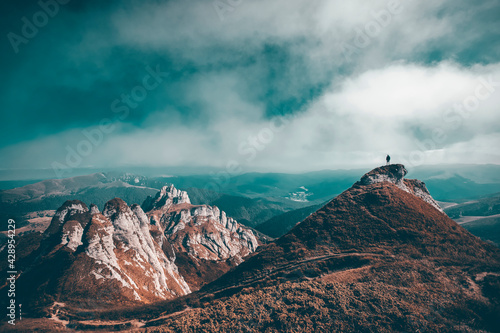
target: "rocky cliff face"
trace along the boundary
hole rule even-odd
[[[237,261],[248,254],[255,251],[258,245],[257,237],[250,230],[239,225],[234,219],[227,217],[225,212],[221,211],[216,206],[198,205],[200,206],[191,205],[186,193],[170,186],[162,189],[154,200],[152,205],[153,209],[147,213],[154,225],[165,235],[168,242],[174,246],[176,252],[184,252],[197,259],[221,261],[233,258]]]
[[[228,270],[242,262],[242,258],[255,251],[258,246],[258,240],[251,230],[245,228],[214,206],[202,205],[192,205],[186,192],[177,190],[172,186],[166,186],[153,198],[147,198],[142,207],[148,209],[146,214],[150,220],[158,244],[178,257],[180,264],[180,271],[192,289],[196,289],[220,276]]]
[[[89,210],[87,206],[82,202],[78,200],[73,200],[71,201],[66,201],[56,212],[49,226],[44,233],[45,237],[49,237],[61,232],[63,225],[70,220],[79,221],[80,225],[83,229],[88,221],[89,214]]]
[[[186,252],[194,258],[209,260],[225,260],[233,258],[240,262],[243,257],[252,252],[257,248],[258,244],[257,239],[250,230],[243,228],[235,221],[231,218],[227,218],[225,212],[220,212],[217,207],[203,206],[189,206],[178,211],[174,210],[164,215],[162,226],[165,228],[165,234],[170,243],[174,245],[178,252]]]
[[[123,200],[116,198],[106,203],[101,213],[95,204],[88,208],[81,200],[68,201],[58,209],[43,237],[43,241],[34,256],[35,260],[31,266],[27,265],[26,279],[40,294],[46,294],[55,301],[65,302],[87,308],[100,307],[110,304],[147,303],[160,300],[171,299],[185,295],[220,276],[230,268],[240,263],[243,257],[255,251],[258,245],[257,239],[251,231],[243,227],[216,207],[191,205],[187,192],[177,190],[173,185],[163,187],[154,198],[149,197],[142,205],[147,211],[136,204],[129,207]],[[48,290],[48,283],[56,288]]]
[[[125,301],[149,302],[177,297],[192,292],[180,273],[174,262],[175,258],[169,258],[162,249],[154,240],[150,232],[149,220],[140,207],[136,205],[129,207],[123,200],[116,198],[106,204],[101,214],[94,205],[89,211],[84,203],[76,201],[65,203],[57,212],[49,228],[45,234],[48,243],[54,244],[52,252],[59,250],[69,252],[75,257],[74,262],[62,278],[67,286],[67,290],[63,290],[64,295],[70,297],[85,294],[89,297],[98,298],[104,294],[113,295],[114,300]]]
[[[143,211],[161,210],[165,211],[174,205],[185,204],[189,204],[191,203],[189,198],[187,192],[176,189],[173,185],[168,185],[170,186],[165,186],[158,192],[154,198],[150,196],[146,199],[142,205]]]

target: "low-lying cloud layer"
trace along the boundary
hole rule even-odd
[[[437,1],[430,3],[409,1],[350,1],[278,1],[243,0],[239,1],[180,1],[112,2],[103,7],[97,2],[68,2],[28,44],[20,44],[17,54],[8,39],[4,40],[3,68],[6,79],[1,83],[2,137],[0,168],[55,167],[59,175],[74,167],[118,167],[124,165],[176,166],[191,165],[250,170],[301,171],[343,167],[354,167],[382,163],[386,153],[390,153],[394,161],[415,165],[435,163],[500,163],[499,141],[500,69],[497,25],[500,5],[498,1]],[[23,15],[29,18],[38,8],[17,6],[1,29],[21,33]]]

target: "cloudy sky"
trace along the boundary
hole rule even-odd
[[[71,169],[76,167],[167,166],[204,166],[228,169],[238,167],[245,171],[302,171],[356,167],[384,163],[385,153],[390,153],[394,161],[413,165],[448,163],[500,163],[500,0],[371,1],[303,0],[192,0],[102,1],[42,0],[42,5],[36,1],[2,2],[0,28],[2,34],[0,96],[1,124],[0,169],[37,168]]]

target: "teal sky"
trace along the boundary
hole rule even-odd
[[[2,40],[0,94],[1,124],[0,169],[43,168],[70,169],[78,167],[163,166],[190,166],[226,168],[236,165],[246,171],[303,171],[343,167],[356,167],[383,162],[386,153],[407,164],[466,163],[500,163],[500,112],[500,0],[441,0],[429,2],[405,1],[263,1],[259,0],[219,1],[70,1],[55,8],[51,0],[42,1],[53,15],[44,14],[43,7],[36,1],[3,2],[0,6]],[[36,23],[39,19],[36,36],[23,36],[23,25]]]

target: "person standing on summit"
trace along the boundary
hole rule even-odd
[[[391,158],[388,154],[386,157],[386,165],[389,165],[390,164],[390,160]]]

